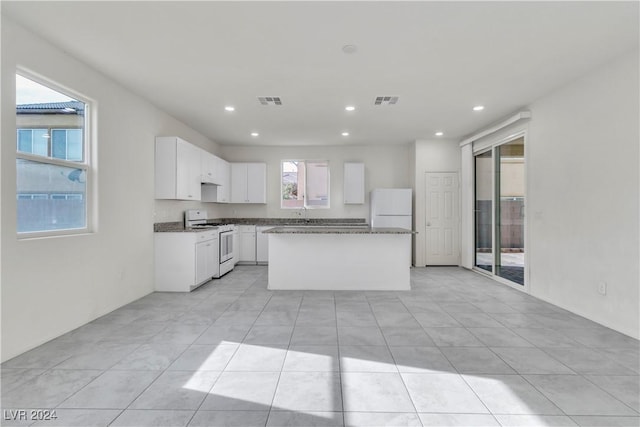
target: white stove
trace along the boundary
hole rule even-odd
[[[197,225],[192,225],[189,227],[187,228],[198,229],[207,229],[216,228],[217,226],[209,224],[201,224],[203,225],[195,224]]]
[[[207,211],[203,210],[185,210],[185,229],[217,229],[218,235],[219,248],[218,252],[219,274],[217,277],[220,277],[233,269],[235,263],[233,258],[234,256],[233,233],[236,227],[230,224],[218,225],[207,224]]]
[[[216,226],[207,223],[207,211],[203,210],[199,210],[191,209],[191,210],[185,210],[184,223],[185,228],[215,228]]]
[[[218,226],[219,238],[219,248],[220,276],[221,276],[232,270],[235,264],[233,258],[234,255],[233,238],[234,225],[227,224]]]

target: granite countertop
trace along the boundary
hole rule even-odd
[[[185,228],[183,222],[168,222],[164,223],[154,223],[154,232],[202,232],[215,230],[219,227],[215,226],[216,225],[206,228]]]
[[[222,218],[208,220],[206,224],[214,226],[231,224],[242,225],[273,226],[280,227],[284,226],[315,227],[345,226],[354,227],[369,228],[364,218],[315,218],[311,219],[295,218]],[[172,222],[154,223],[154,232],[199,232],[211,230],[215,230],[215,227],[209,228],[185,228],[182,221]]]
[[[262,232],[266,234],[415,234],[415,232],[411,230],[400,228],[391,228],[381,227],[377,228],[358,226],[353,226],[333,227],[329,226],[321,227],[290,227],[275,227]]]
[[[261,226],[265,225],[272,226],[326,226],[337,225],[341,226],[345,225],[362,226],[368,226],[366,219],[362,218],[308,218],[306,219],[297,217],[299,218],[225,218],[210,220],[207,222],[214,224],[256,225]]]

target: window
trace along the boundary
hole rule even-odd
[[[17,129],[17,149],[19,152],[32,154],[66,160],[78,161],[82,161],[83,143],[82,135],[83,135],[82,129],[58,129],[50,128],[48,129]]]
[[[26,237],[28,233],[67,234],[88,231],[88,190],[87,181],[90,170],[87,139],[87,114],[90,104],[51,87],[16,73],[16,168],[17,232]]]
[[[329,208],[329,190],[330,186],[329,167],[328,161],[294,160],[282,160],[281,191],[282,196],[281,203],[281,208]]]

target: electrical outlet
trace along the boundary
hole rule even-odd
[[[607,283],[605,282],[600,282],[598,285],[598,293],[602,295],[606,295],[607,289]]]

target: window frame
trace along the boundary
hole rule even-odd
[[[330,173],[330,161],[326,159],[297,159],[289,158],[287,159],[281,159],[280,164],[280,208],[287,210],[314,209],[330,209],[330,188],[331,184]],[[305,169],[303,201],[303,207],[291,206],[283,206],[284,199],[283,185],[284,163],[286,162],[303,162],[305,165]],[[325,163],[327,166],[327,202],[326,206],[312,205],[307,205],[307,193],[308,181],[307,176],[308,172],[307,165],[309,163]]]
[[[82,136],[83,159],[78,161],[54,158],[51,138],[48,144],[48,157],[19,151],[17,141],[15,145],[15,166],[18,160],[25,160],[41,164],[45,164],[82,170],[85,174],[85,194],[84,199],[85,213],[85,222],[84,227],[67,229],[48,230],[21,232],[17,232],[17,204],[16,208],[16,217],[15,230],[18,240],[37,238],[75,236],[93,233],[96,228],[95,209],[95,201],[96,183],[94,171],[96,166],[95,147],[96,136],[94,132],[96,117],[96,102],[90,98],[78,92],[31,71],[17,66],[15,74],[51,89],[78,101],[84,103],[84,127],[75,129],[83,129]],[[14,122],[16,139],[18,134],[17,120]],[[19,194],[16,181],[16,201]],[[15,80],[14,78],[14,94],[16,93]],[[43,128],[49,131],[56,128]],[[36,127],[31,127],[27,129],[36,129]],[[65,127],[64,129],[73,129]]]

